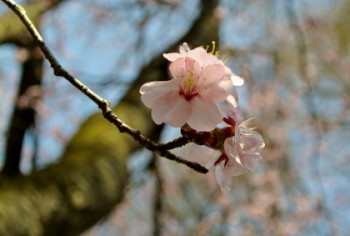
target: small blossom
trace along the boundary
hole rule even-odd
[[[211,161],[207,161],[207,167],[210,169],[214,168],[216,178],[223,192],[229,192],[233,176],[240,175],[253,170],[258,160],[262,158],[261,153],[265,145],[263,138],[249,125],[252,119],[244,120],[236,101],[233,96],[229,96],[226,101],[226,108],[225,112],[226,116],[223,120],[228,126],[222,128],[218,128],[210,132],[198,132],[192,131],[190,130],[182,133],[186,135],[188,132],[193,137],[194,133],[198,136],[195,140],[198,145],[189,145],[190,151],[186,151],[192,155],[198,154],[202,159],[211,159]],[[202,150],[207,150],[204,155]]]
[[[225,123],[235,126],[235,135],[231,137],[226,138],[223,145],[224,149],[224,153],[214,162],[216,178],[223,192],[229,191],[233,175],[234,176],[240,175],[253,170],[255,168],[256,162],[262,158],[261,153],[265,145],[263,138],[252,128],[250,126],[251,118],[247,120],[243,121],[243,117],[235,100],[231,95],[227,99],[227,110],[224,112],[228,115],[224,119]]]

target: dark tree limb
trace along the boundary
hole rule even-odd
[[[19,169],[25,132],[31,127],[33,127],[35,122],[36,104],[40,98],[40,91],[35,91],[40,89],[42,77],[43,58],[39,49],[35,46],[31,48],[25,49],[27,55],[22,65],[22,73],[20,83],[15,102],[12,116],[10,120],[9,130],[8,130],[4,164],[1,174],[2,177],[9,177],[17,175],[20,173]]]
[[[163,182],[159,164],[160,163],[158,159],[159,158],[153,157],[153,161],[151,167],[150,165],[150,170],[152,171],[154,178],[155,183],[154,186],[153,203],[152,222],[153,232],[152,236],[161,236],[162,234],[162,226],[161,217],[163,206],[163,201],[162,203],[163,195]]]

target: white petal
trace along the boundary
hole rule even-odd
[[[198,131],[209,131],[213,130],[216,126],[216,125],[222,121],[223,117],[223,116],[219,108],[218,108],[216,104],[208,103],[202,101],[201,99],[196,97],[197,98],[195,98],[191,100],[192,106],[192,113],[187,123],[194,129]]]
[[[177,153],[182,157],[188,160],[195,161],[200,163],[207,164],[209,161],[214,160],[220,155],[220,152],[218,151],[203,145],[198,145],[193,143],[189,143],[176,152]]]
[[[228,104],[232,106],[232,108],[237,108],[238,106],[236,99],[235,100],[234,96],[230,95],[231,96],[228,96],[226,100],[227,100]]]
[[[221,162],[215,166],[215,174],[217,181],[221,188],[222,192],[227,193],[230,191],[231,187],[230,187],[232,180],[232,174],[227,167],[224,166],[224,162]]]
[[[172,62],[180,58],[186,56],[179,53],[164,53],[163,56],[164,57],[168,60]]]
[[[233,85],[236,86],[240,86],[244,84],[244,79],[236,75],[232,74],[230,79],[231,79]]]
[[[187,56],[193,59],[198,62],[201,67],[207,66],[208,56],[209,55],[206,50],[200,47],[198,47],[194,49],[189,51],[186,56]]]
[[[236,90],[232,83],[233,82],[229,79],[225,79],[220,82],[220,86],[224,88],[226,91],[226,93],[234,97],[237,102],[238,100],[238,95]]]
[[[242,148],[242,151],[243,155],[248,156],[256,160],[263,158],[261,156],[262,149],[264,148],[265,144],[263,139],[260,135],[256,134],[251,134],[253,135],[241,135],[240,140],[240,142],[244,144],[244,148]]]
[[[211,85],[210,87],[206,87],[206,89],[203,89],[199,91],[200,96],[203,101],[210,103],[217,103],[221,102],[225,100],[227,96],[226,90],[224,89],[219,85]]]
[[[232,177],[241,175],[250,171],[251,171],[251,170],[238,164],[235,164],[229,167],[226,168],[230,168],[229,170],[231,174]]]
[[[224,147],[226,155],[230,158],[230,165],[232,165],[232,171],[234,171],[234,175],[238,175],[246,172],[251,171],[255,168],[257,160],[261,159],[261,152],[265,144],[261,136],[254,132],[253,129],[241,126],[250,120],[242,122],[244,123],[236,126],[236,132],[235,137],[227,138],[224,143]]]
[[[184,125],[187,121],[191,114],[191,104],[187,101],[175,91],[170,93],[166,94],[156,101],[154,103],[152,109],[152,117],[154,121],[158,124],[165,123],[171,126],[176,127],[180,127]]]
[[[229,158],[234,160],[237,164],[242,165],[242,162],[239,155],[237,144],[235,141],[235,137],[230,137],[226,139],[224,143],[224,147],[225,153]]]
[[[191,51],[190,50],[190,49],[187,43],[185,41],[179,48],[180,55],[181,54],[185,54]]]
[[[178,89],[177,81],[173,80],[168,80],[170,81],[161,81],[145,83],[145,84],[141,86],[140,90],[141,98],[142,101],[147,107],[152,108],[155,101],[159,100],[158,99],[171,91],[179,90]]]
[[[226,102],[223,106],[223,111],[226,116],[233,118],[236,123],[238,124],[242,122],[243,121],[243,117],[239,107],[235,98],[231,95],[226,98]]]
[[[221,80],[223,79],[224,73],[224,66],[218,65],[212,65],[205,67],[202,71],[196,85],[198,92],[203,100],[203,101],[208,102],[215,103],[222,102],[227,96],[226,90],[221,86]]]
[[[201,72],[200,77],[198,82],[198,86],[205,87],[205,86],[209,86],[214,84],[218,84],[218,86],[223,79],[224,77],[224,71],[225,69],[223,65],[219,65],[217,64],[215,65],[209,65],[204,68]]]

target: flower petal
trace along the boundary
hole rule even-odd
[[[232,180],[233,175],[229,167],[225,167],[224,164],[224,162],[220,162],[219,164],[215,165],[215,174],[217,181],[221,188],[222,192],[227,193],[230,191],[231,187],[230,187]]]
[[[235,138],[236,137],[230,137],[225,140],[224,145],[225,154],[231,159],[232,159],[237,163],[241,165],[242,165],[242,162],[239,156],[239,153],[237,145]]]
[[[156,124],[166,123],[167,124],[174,127],[180,127],[184,125],[187,121],[191,114],[191,104],[179,95],[177,91],[172,91],[164,95],[154,102],[152,109],[152,117]]]
[[[252,171],[252,169],[247,168],[237,163],[233,160],[230,160],[228,165],[226,167],[226,171],[230,172],[231,176],[232,177],[241,175],[250,171]],[[254,161],[252,165],[254,165],[254,170],[256,162]]]
[[[231,95],[227,97],[225,102],[223,106],[223,111],[226,116],[232,118],[236,123],[237,124],[241,124],[239,123],[243,122],[243,117],[239,107],[237,103],[237,101],[234,97],[234,96]]]
[[[225,100],[227,96],[226,90],[219,85],[217,84],[213,85],[209,86],[211,87],[206,87],[206,89],[203,89],[199,91],[201,99],[206,102],[211,103],[217,103],[221,102]]]
[[[168,60],[172,62],[180,58],[185,56],[185,55],[178,53],[164,53],[163,56],[164,57]]]
[[[140,90],[141,98],[142,101],[147,107],[152,108],[155,101],[156,101],[166,94],[172,91],[178,90],[178,86],[177,81],[173,80],[168,80],[170,81],[161,81],[145,83],[145,84],[141,86]]]
[[[192,143],[190,143],[180,148],[179,151],[175,150],[175,152],[179,154],[179,155],[187,160],[194,161],[199,162],[197,163],[207,164],[211,161],[216,159],[220,154],[220,152],[218,151],[203,145],[199,145]]]
[[[232,82],[233,85],[236,86],[240,86],[244,84],[244,79],[234,74],[232,74],[230,78]]]
[[[204,48],[200,47],[198,47],[188,52],[186,56],[191,58],[197,61],[201,67],[204,67],[208,65],[209,64],[214,64],[212,55],[207,53],[207,52]]]
[[[220,82],[220,86],[224,88],[225,89],[227,94],[233,96],[236,101],[238,101],[238,95],[236,90],[232,83],[233,82],[229,79],[225,78]]]
[[[187,43],[185,41],[183,44],[179,46],[179,50],[180,54],[185,54],[191,51]]]
[[[252,134],[250,135],[241,135],[240,140],[241,143],[244,144],[242,150],[243,155],[248,156],[248,154],[250,158],[254,158],[256,160],[263,158],[261,156],[262,149],[266,146],[265,145],[263,138],[258,134]]]
[[[192,106],[192,113],[187,123],[194,129],[198,131],[209,131],[213,130],[216,126],[216,125],[222,121],[223,117],[223,116],[219,108],[215,104],[203,102],[200,98],[195,98],[191,100]]]
[[[215,65],[209,65],[207,66],[201,71],[199,79],[197,85],[203,88],[204,88],[214,84],[218,84],[223,80],[225,73],[225,68],[223,65],[219,65],[217,64]]]
[[[196,78],[200,75],[201,69],[199,65],[195,60],[188,57],[181,57],[170,64],[169,69],[172,76],[177,81],[180,86],[183,86],[183,82],[188,79],[191,78]]]

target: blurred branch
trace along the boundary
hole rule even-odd
[[[32,127],[31,134],[32,134],[31,136],[33,144],[32,143],[33,149],[33,150],[31,158],[31,167],[33,171],[36,171],[38,166],[38,158],[39,140],[39,130],[36,124],[38,123],[36,122],[35,122]]]
[[[37,30],[34,25],[28,17],[24,8],[17,4],[11,0],[3,0],[4,3],[16,13],[28,30],[39,46],[46,58],[49,62],[56,76],[62,77],[69,81],[69,82],[93,101],[99,107],[102,112],[104,117],[109,121],[114,124],[121,133],[126,133],[133,137],[141,146],[145,147],[151,151],[155,152],[164,157],[170,160],[172,160],[185,165],[200,173],[207,173],[208,171],[206,168],[197,163],[186,160],[171,153],[166,150],[158,148],[158,144],[147,138],[142,135],[139,130],[134,129],[130,127],[120,120],[116,114],[112,110],[109,102],[101,97],[95,93],[89,88],[63,68],[52,53],[43,40],[40,34]]]
[[[322,207],[318,208],[322,212],[330,230],[332,235],[336,235],[335,228],[334,228],[332,216],[327,206],[326,196],[319,165],[321,154],[322,142],[324,134],[324,130],[320,120],[318,116],[318,111],[315,99],[315,93],[312,82],[313,79],[308,71],[308,50],[306,42],[306,38],[302,29],[298,22],[298,19],[295,8],[295,0],[289,0],[291,1],[286,1],[285,6],[287,14],[287,17],[292,27],[296,43],[298,54],[299,70],[301,75],[304,79],[305,84],[307,89],[305,94],[309,94],[309,98],[305,98],[306,106],[310,114],[312,120],[312,124],[315,128],[316,135],[315,139],[316,139],[314,155],[311,160],[315,169],[315,176],[319,179],[320,183],[318,185],[320,189],[323,199],[322,200]]]
[[[155,180],[154,192],[153,203],[153,215],[152,219],[153,227],[153,236],[160,236],[162,235],[161,230],[162,232],[161,216],[162,208],[163,208],[162,204],[163,192],[162,187],[163,189],[163,183],[161,174],[159,166],[159,162],[157,158],[154,155],[153,159],[153,162],[151,168],[151,172],[152,170]]]
[[[36,107],[41,97],[41,91],[40,86],[42,78],[43,56],[37,47],[30,47],[32,48],[23,49],[26,58],[22,64],[22,71],[20,83],[15,101],[13,113],[10,119],[8,134],[6,141],[6,148],[3,168],[1,171],[1,176],[11,177],[19,174],[20,160],[21,160],[24,138],[26,131],[35,124],[36,111]]]
[[[23,24],[19,24],[18,19],[15,15],[11,14],[5,14],[0,17],[0,45],[6,43],[13,43],[17,45],[26,46],[28,41],[32,41],[30,36],[25,28]],[[42,15],[49,10],[55,7],[59,4],[66,0],[39,0],[29,3],[24,6],[26,10],[28,15],[32,20],[35,25],[39,25],[38,24]]]

